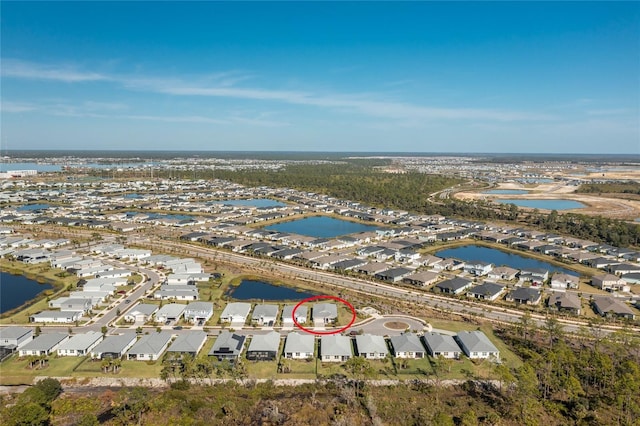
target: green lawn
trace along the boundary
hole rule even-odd
[[[281,357],[281,361],[284,365],[289,367],[289,373],[283,373],[279,374],[279,378],[287,379],[291,378],[292,379],[296,378],[305,379],[316,379],[316,359],[314,358],[308,360],[298,360],[286,359],[283,357]]]
[[[428,378],[434,374],[434,370],[429,356],[421,359],[401,359],[395,358],[393,360],[397,374],[400,379],[411,379],[416,378],[423,379]],[[406,368],[401,368],[401,365],[406,361]]]
[[[249,377],[259,378],[264,379],[274,379],[278,376],[277,371],[278,362],[277,360],[271,361],[253,361],[245,359],[244,358],[243,362],[246,367],[246,370]]]
[[[101,360],[93,360],[86,358],[83,363],[76,368],[72,375],[76,377],[118,377],[129,378],[133,377],[150,378],[158,378],[162,369],[162,363],[159,361],[152,362],[127,360],[122,361],[121,368],[117,374],[109,373],[102,373]]]
[[[0,363],[0,385],[32,384],[33,379],[37,376],[49,376],[53,377],[66,376],[71,376],[74,369],[84,361],[84,357],[57,357],[53,356],[49,358],[49,362],[47,366],[41,369],[34,368],[29,370],[27,357],[19,358],[16,354],[9,359]]]

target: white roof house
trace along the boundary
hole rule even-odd
[[[40,323],[73,323],[76,321],[81,319],[83,313],[80,311],[43,311],[39,313],[34,314],[29,317],[29,321],[33,323],[37,322]]]
[[[284,352],[285,358],[298,359],[304,359],[313,358],[314,354],[315,340],[314,336],[309,334],[301,334],[296,332],[292,332],[287,335],[285,345]]]
[[[19,356],[44,355],[49,355],[55,351],[61,343],[70,338],[69,335],[65,333],[43,333],[22,346],[19,351]]]
[[[460,348],[453,338],[452,336],[432,332],[424,334],[424,340],[430,355],[434,357],[455,358],[455,359],[459,358],[461,352]]]
[[[398,358],[424,358],[425,354],[425,350],[417,335],[412,333],[404,333],[398,336],[392,336],[390,339],[394,352],[394,356]]]
[[[61,344],[57,349],[58,356],[85,356],[104,339],[102,333],[95,331],[88,331],[90,332],[75,335]]]
[[[135,306],[124,315],[124,320],[130,322],[147,322],[155,312],[159,309],[158,305],[150,304],[142,304],[142,303]]]
[[[252,316],[252,320],[260,325],[273,326],[275,322],[278,315],[278,305],[266,304],[259,304],[255,306]]]
[[[332,303],[318,303],[313,306],[312,314],[314,322],[323,322],[326,324],[335,321],[337,318],[337,308],[336,304]]]

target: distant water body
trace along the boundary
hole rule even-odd
[[[290,233],[320,238],[330,238],[362,232],[371,231],[375,231],[379,227],[323,216],[317,216],[297,220],[279,223],[265,227],[266,230],[273,231]]]
[[[299,291],[293,288],[282,286],[277,286],[266,282],[251,280],[242,280],[239,286],[235,287],[231,286],[227,295],[236,300],[261,300],[272,301],[295,300],[302,300],[315,295],[310,293]]]
[[[573,200],[553,199],[528,200],[524,199],[496,199],[495,201],[502,204],[514,204],[520,207],[533,208],[551,210],[564,210],[584,208],[585,204]]]
[[[4,272],[0,272],[0,314],[7,312],[20,306],[32,299],[45,290],[52,289],[52,285],[47,283],[41,284],[36,281],[20,275],[15,275]]]

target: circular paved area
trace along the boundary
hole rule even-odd
[[[364,333],[379,335],[398,335],[405,331],[407,328],[397,329],[390,328],[384,324],[393,323],[402,323],[407,324],[411,331],[424,331],[428,326],[417,320],[408,317],[391,315],[375,319],[364,325],[351,327],[351,330],[358,330],[362,329]]]

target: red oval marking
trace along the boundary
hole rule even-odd
[[[335,296],[325,295],[317,295],[305,299],[299,302],[294,308],[292,312],[292,318],[295,325],[303,331],[311,334],[318,335],[326,335],[337,334],[342,332],[346,330],[355,322],[356,318],[356,311],[354,307],[349,302],[344,299]],[[352,313],[352,318],[350,322],[345,326],[337,330],[330,331],[326,331],[322,332],[309,329],[299,324],[296,319],[295,314],[296,310],[303,304],[318,299],[329,299],[338,301],[344,304],[351,309]]]

